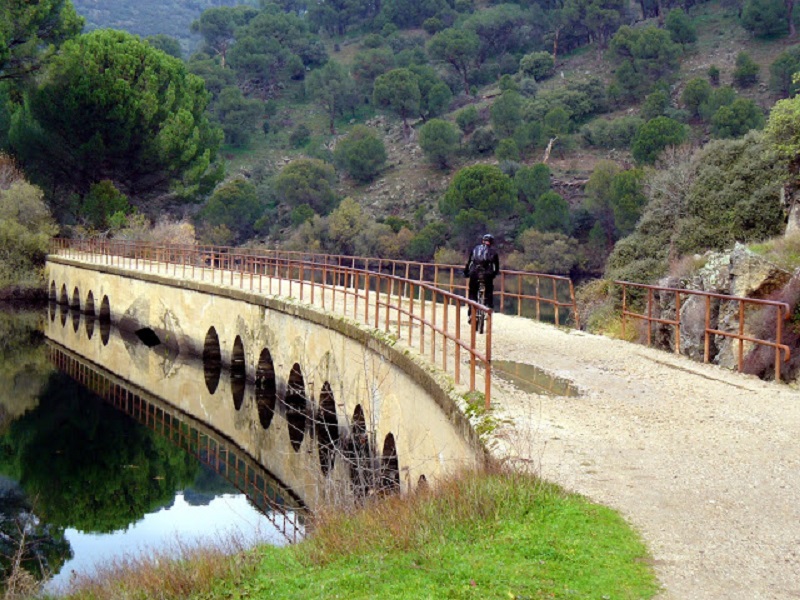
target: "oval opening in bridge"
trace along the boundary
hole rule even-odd
[[[93,337],[96,317],[95,316],[94,297],[91,290],[88,294],[85,306],[85,328],[88,340]]]
[[[365,415],[360,404],[355,407],[351,423],[350,434],[346,448],[345,455],[350,465],[350,475],[355,495],[360,498],[366,497],[372,488],[376,473],[372,458],[372,450],[367,429]]]
[[[295,363],[292,368],[290,373],[285,400],[286,410],[286,417],[290,441],[292,448],[298,452],[305,435],[305,429],[307,420],[306,411],[307,407],[305,385],[301,369],[299,364]]]
[[[100,324],[101,339],[103,346],[107,345],[109,340],[111,325],[111,320],[110,305],[108,297],[104,295],[101,304],[100,311],[98,316],[99,326]]]
[[[76,286],[73,291],[72,299],[70,304],[70,308],[79,312],[80,308],[80,294],[79,290]]]
[[[221,350],[218,335],[213,325],[208,331],[205,338],[202,356],[205,383],[210,394],[214,394],[220,381],[222,365],[221,356]]]
[[[400,482],[399,463],[394,435],[390,433],[385,437],[381,459],[381,470],[379,487],[382,492],[387,493],[397,492],[400,488]]]
[[[234,342],[231,358],[231,385],[233,402],[235,410],[240,410],[244,400],[246,381],[246,366],[244,346],[240,336],[237,335]]]
[[[55,281],[53,280],[50,285],[48,297],[49,303],[49,312],[50,320],[53,321],[55,320],[57,304],[57,291]]]
[[[85,310],[84,312],[88,315],[95,316],[94,296],[92,291],[89,291],[85,305]]]
[[[68,305],[69,301],[68,300],[67,289],[65,284],[62,284],[62,286],[59,300],[59,304],[64,305]]]
[[[161,344],[161,340],[158,336],[151,328],[147,327],[148,328],[142,328],[135,331],[136,336],[148,347],[154,347]]]
[[[319,411],[315,420],[319,459],[322,472],[325,476],[333,469],[340,436],[334,396],[330,384],[326,381],[323,385],[320,397]]]
[[[255,393],[257,409],[260,423],[265,430],[268,429],[273,418],[277,395],[276,386],[276,380],[274,366],[271,356],[268,350],[265,347],[261,352],[258,363],[256,373],[256,389]]]

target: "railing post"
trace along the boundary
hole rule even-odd
[[[783,311],[783,306],[779,305],[777,308],[778,311],[776,327],[776,337],[775,360],[775,382],[781,382],[781,366],[782,358],[781,354],[782,336],[782,323],[784,318]]]
[[[710,359],[710,310],[711,312],[710,296],[705,296],[706,301],[705,314],[705,325],[704,348],[704,362],[708,363]]]

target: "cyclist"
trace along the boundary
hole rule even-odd
[[[483,280],[485,288],[485,305],[492,310],[494,306],[493,295],[493,280],[500,273],[499,257],[497,252],[493,247],[495,238],[490,234],[484,234],[480,244],[476,245],[470,252],[464,271],[464,276],[469,278],[468,295],[469,300],[477,301],[478,295],[479,282]]]

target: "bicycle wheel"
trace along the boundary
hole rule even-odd
[[[485,316],[485,312],[482,308],[478,308],[476,311],[477,320],[476,325],[478,333],[483,334],[484,332]],[[485,306],[485,287],[482,281],[479,286],[477,300],[481,307]]]

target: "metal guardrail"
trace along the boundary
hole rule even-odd
[[[229,257],[267,256],[305,263],[334,265],[364,271],[388,274],[405,279],[432,284],[453,294],[467,296],[467,285],[463,273],[463,265],[444,264],[381,258],[256,248],[240,248],[210,245],[189,246],[218,262],[218,266],[229,263]],[[495,294],[500,302],[494,312],[506,312],[539,320],[551,320],[557,325],[565,325],[571,317],[573,326],[580,329],[580,322],[573,283],[569,277],[525,271],[504,269],[500,271],[499,284],[495,281]],[[176,249],[180,246],[168,246]]]
[[[492,311],[482,306],[486,314],[485,334],[480,345],[473,318],[468,321],[468,334],[462,333],[462,309],[468,306],[474,315],[477,303],[428,283],[388,274],[322,262],[318,263],[267,255],[229,251],[218,253],[205,247],[157,245],[109,240],[54,239],[52,246],[53,253],[79,260],[156,273],[163,267],[174,276],[218,283],[254,292],[293,297],[354,318],[374,328],[402,339],[452,376],[457,384],[462,383],[461,356],[465,352],[468,362],[468,387],[470,392],[477,391],[476,372],[479,367],[484,371],[484,400],[487,410],[491,402]]]
[[[652,324],[656,323],[675,327],[675,353],[681,352],[681,298],[687,296],[703,297],[705,304],[704,344],[704,362],[710,362],[710,347],[712,336],[721,336],[738,340],[737,367],[740,373],[743,368],[745,342],[775,348],[775,379],[780,382],[781,374],[781,351],[784,355],[783,362],[789,362],[791,349],[782,343],[783,323],[790,315],[790,307],[786,302],[740,297],[702,291],[655,286],[622,281],[613,282],[622,287],[622,333],[625,338],[626,319],[631,318],[647,322],[647,346],[652,345]],[[746,306],[771,307],[777,311],[774,340],[756,338],[745,334]],[[722,331],[711,327],[711,310],[712,300],[738,304],[738,332]],[[675,320],[654,315],[654,298],[656,293],[675,294]],[[646,291],[645,313],[636,312],[629,306],[629,293],[631,289]]]

